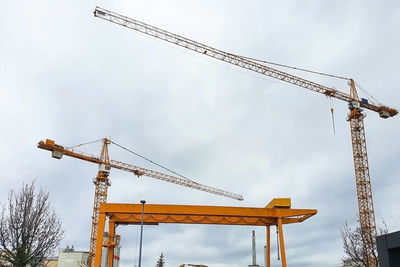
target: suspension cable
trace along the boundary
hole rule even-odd
[[[250,60],[267,64],[282,67],[301,71],[319,75],[335,78],[345,80],[350,80],[352,79],[336,75],[319,72],[296,67],[277,63],[272,62],[253,58],[249,57],[241,56],[242,58]],[[372,103],[377,103],[383,105],[377,99],[370,94],[367,90],[363,89],[361,85],[356,82],[355,83],[357,86],[366,96]]]
[[[301,68],[293,67],[295,66],[290,66],[282,64],[257,59],[243,56],[239,56],[242,57],[242,58],[254,61],[261,62],[267,64],[281,67],[288,68],[301,71],[310,73],[315,74],[326,76],[334,78],[346,80],[350,80],[350,78],[348,78],[331,74],[324,73],[310,70],[305,69]]]
[[[71,149],[82,146],[98,142],[103,140],[104,139],[99,139],[97,140],[88,142],[79,144],[74,146],[66,147],[67,149]]]
[[[178,176],[186,180],[194,182],[190,179],[168,168],[147,158],[127,148],[112,141],[109,141],[113,144],[121,148],[122,149],[127,151],[149,162],[153,164]]]
[[[361,87],[361,85],[356,82],[355,83],[360,90],[365,93],[365,94],[370,101],[374,103],[374,102],[383,105],[380,102],[367,91]]]

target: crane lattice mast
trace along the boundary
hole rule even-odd
[[[97,239],[97,234],[99,219],[100,203],[107,203],[107,190],[110,185],[109,178],[108,178],[111,168],[118,169],[132,173],[139,177],[141,176],[145,176],[183,186],[233,199],[242,201],[243,197],[240,195],[216,188],[198,183],[190,179],[178,177],[140,167],[130,164],[110,159],[108,151],[108,147],[111,142],[108,138],[104,138],[100,156],[87,155],[81,152],[74,151],[73,149],[56,144],[53,140],[47,139],[38,143],[39,148],[51,151],[53,158],[61,159],[63,155],[64,155],[94,163],[99,165],[98,173],[94,181],[95,187],[95,192],[93,208],[91,233],[88,263],[92,267]]]
[[[368,161],[365,134],[363,108],[377,112],[383,118],[388,118],[398,114],[398,110],[379,104],[370,103],[364,99],[359,99],[353,79],[347,79],[350,86],[350,94],[345,93],[309,80],[275,69],[245,57],[220,50],[150,25],[139,21],[116,13],[97,6],[94,12],[94,16],[125,27],[202,54],[251,71],[264,75],[322,94],[326,96],[335,98],[349,103],[350,113],[348,117],[350,124],[355,173],[360,225],[363,235],[363,239],[364,245],[369,251],[373,251],[376,247],[375,240],[376,232],[376,228]],[[376,260],[371,252],[368,256],[372,266]]]

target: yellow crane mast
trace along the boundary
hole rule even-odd
[[[81,153],[57,144],[53,140],[47,139],[38,143],[38,147],[52,152],[52,158],[61,159],[63,155],[94,163],[99,165],[98,173],[94,181],[95,187],[91,232],[89,253],[88,262],[88,266],[92,266],[96,246],[99,217],[100,203],[107,203],[107,191],[110,184],[108,176],[109,176],[111,168],[119,169],[125,171],[133,173],[138,177],[145,176],[180,185],[206,192],[237,200],[244,200],[241,195],[233,193],[198,183],[192,180],[186,178],[178,177],[158,172],[126,163],[110,159],[108,151],[108,146],[113,142],[105,137],[102,141],[103,141],[100,157]]]
[[[376,228],[368,161],[365,137],[363,109],[367,109],[378,113],[381,118],[387,118],[392,117],[398,114],[398,110],[379,104],[370,103],[365,99],[359,99],[354,79],[347,79],[350,87],[350,94],[345,93],[332,88],[270,67],[260,63],[260,61],[223,51],[164,30],[139,21],[116,13],[100,7],[96,7],[94,11],[94,16],[102,19],[165,41],[236,66],[292,84],[315,92],[347,102],[349,105],[350,113],[347,119],[350,123],[351,136],[353,152],[356,185],[358,202],[360,226],[363,234],[363,239],[364,245],[369,251],[373,251],[376,246],[375,242]],[[368,256],[372,266],[376,260],[371,252]]]

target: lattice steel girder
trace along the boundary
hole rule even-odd
[[[366,103],[354,98],[348,94],[320,84],[270,67],[245,57],[220,50],[215,48],[170,32],[123,15],[111,11],[97,6],[94,11],[94,16],[99,18],[119,25],[142,33],[173,44],[228,63],[267,76],[316,92],[348,102],[353,101],[359,102],[362,107],[377,112],[386,112],[391,117],[398,114],[398,110],[382,105],[378,105],[371,103]]]
[[[94,180],[95,186],[95,194],[93,207],[92,222],[89,253],[88,260],[88,265],[92,267],[92,262],[94,255],[96,246],[99,217],[100,208],[101,204],[107,202],[107,194],[109,182],[107,177],[100,171],[95,181]]]
[[[348,119],[350,123],[351,134],[353,153],[356,187],[358,203],[360,225],[363,243],[368,252],[368,255],[371,266],[375,266],[375,260],[372,252],[376,247],[376,243],[375,238],[377,234],[373,202],[368,160],[366,142],[364,124],[363,120],[364,116],[359,110],[352,110]]]

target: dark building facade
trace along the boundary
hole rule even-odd
[[[379,262],[380,267],[400,267],[400,231],[395,232],[387,234],[376,237]]]

